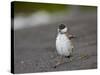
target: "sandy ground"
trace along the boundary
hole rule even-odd
[[[76,19],[74,16],[73,20],[65,21],[57,23],[54,23],[46,25],[35,27],[20,29],[15,31],[15,44],[14,59],[15,69],[15,73],[27,73],[40,72],[57,71],[77,70],[88,69],[96,69],[97,67],[97,19],[96,14],[92,14],[94,15],[87,17],[89,16],[80,17]],[[56,30],[58,25],[61,23],[63,23],[67,25],[69,29],[69,32],[76,35],[77,37],[72,40],[73,43],[75,48],[74,49],[72,59],[73,57],[73,61],[68,63],[65,63],[60,65],[55,68],[52,66],[56,64],[57,54],[55,46],[55,42],[57,34]],[[68,61],[67,58],[66,61]]]

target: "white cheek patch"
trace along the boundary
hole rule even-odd
[[[61,30],[62,33],[63,31],[63,33],[68,31],[67,27]]]

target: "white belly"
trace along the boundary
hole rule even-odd
[[[59,55],[68,56],[72,53],[72,47],[71,42],[65,34],[58,34],[57,38],[56,39],[56,48]]]

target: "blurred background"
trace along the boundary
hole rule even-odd
[[[86,6],[78,5],[58,4],[42,3],[24,2],[12,2],[13,5],[15,5],[11,7],[14,8],[13,12],[11,13],[14,13],[14,17],[11,18],[13,23],[15,24],[11,26],[14,26],[14,44],[15,42],[14,49],[14,61],[15,69],[14,67],[15,73],[20,73],[39,72],[58,71],[71,70],[90,69],[96,69],[97,67],[97,7],[95,6]],[[68,28],[70,34],[72,34],[76,35],[76,38],[71,40],[74,45],[73,57],[72,57],[74,60],[72,62],[63,64],[55,68],[51,67],[56,64],[55,59],[57,55],[55,44],[57,33],[57,29],[60,24],[65,24]],[[80,56],[83,56],[83,58],[79,60]]]
[[[68,20],[71,20],[75,18],[75,19],[79,17],[79,16],[82,17],[85,15],[87,15],[87,17],[91,15],[92,15],[93,11],[96,11],[96,7],[86,6],[70,5],[56,4],[40,3],[35,3],[19,2],[14,2],[14,28],[17,29],[23,28],[26,27],[35,26],[44,25],[52,23],[61,22]]]

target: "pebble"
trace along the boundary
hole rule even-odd
[[[21,64],[24,64],[24,61],[21,61]]]

